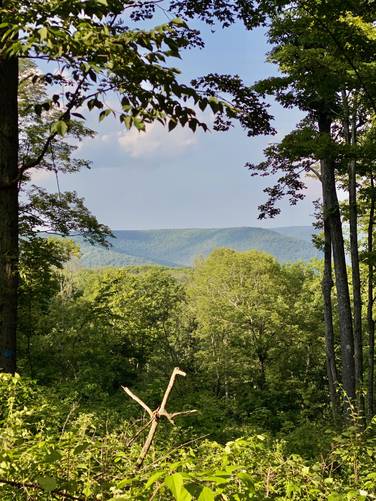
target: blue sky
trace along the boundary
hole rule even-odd
[[[98,133],[95,139],[85,140],[79,150],[79,156],[93,161],[93,168],[89,171],[64,176],[59,180],[63,190],[75,190],[86,199],[86,204],[99,220],[114,229],[137,229],[252,226],[264,227],[312,224],[312,200],[317,199],[320,192],[318,182],[310,181],[306,199],[295,207],[289,207],[288,203],[282,203],[282,214],[275,219],[261,222],[257,218],[257,206],[265,200],[263,191],[268,179],[252,177],[244,167],[246,161],[256,162],[261,161],[263,148],[270,142],[275,142],[295,126],[301,115],[295,110],[284,110],[272,103],[271,113],[275,116],[275,125],[279,135],[272,137],[261,137],[249,139],[239,127],[225,133],[193,133],[185,128],[176,129],[170,133],[158,125],[153,125],[144,133],[124,130],[120,124],[110,119],[100,125],[89,117],[89,123]],[[185,80],[211,72],[238,74],[248,83],[274,74],[276,68],[265,62],[266,42],[262,31],[246,32],[240,24],[225,30],[218,28],[214,34],[204,26],[203,30],[206,47],[185,52],[179,66]],[[56,192],[55,177],[37,173],[34,182]]]

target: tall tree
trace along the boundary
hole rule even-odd
[[[367,97],[371,87],[364,88],[362,81],[354,72],[352,65],[342,55],[343,46],[338,44],[338,39],[333,40],[333,32],[342,36],[340,28],[341,9],[336,8],[326,13],[325,23],[331,15],[334,22],[329,33],[322,26],[323,13],[319,8],[316,12],[312,3],[309,10],[305,7],[288,10],[274,20],[269,33],[274,47],[271,53],[271,60],[279,65],[283,76],[262,82],[258,86],[261,91],[276,95],[278,100],[287,107],[294,105],[307,112],[311,122],[310,128],[303,128],[296,134],[289,137],[278,151],[279,157],[271,148],[268,160],[259,166],[263,172],[272,164],[274,171],[281,171],[285,174],[274,188],[268,190],[270,197],[268,204],[264,208],[273,216],[275,212],[274,202],[288,192],[294,202],[302,195],[298,192],[303,188],[301,174],[312,168],[305,159],[319,162],[322,188],[324,226],[328,224],[333,255],[338,300],[342,369],[342,383],[347,397],[354,400],[357,389],[359,397],[359,410],[363,411],[361,392],[363,380],[361,306],[361,287],[359,265],[357,227],[358,223],[356,186],[357,182],[356,154],[358,127],[358,111],[357,96],[359,92]],[[347,170],[348,174],[350,240],[352,271],[353,313],[351,306],[341,216],[336,186]],[[311,29],[304,32],[302,27],[308,23]],[[351,111],[349,103],[351,98]]]
[[[16,347],[16,341],[15,337],[17,313],[17,292],[18,274],[17,270],[18,258],[18,186],[14,181],[18,175],[18,107],[17,100],[18,78],[18,62],[16,57],[7,57],[5,53],[6,47],[3,47],[0,53],[0,153],[0,284],[0,333],[1,338],[0,353],[0,369],[7,371],[14,371],[15,367]],[[5,1],[0,2],[0,23],[5,22],[3,13]],[[6,32],[6,25],[0,28],[0,35],[2,39]],[[14,34],[9,43],[15,43]]]

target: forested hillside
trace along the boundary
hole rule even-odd
[[[91,246],[82,239],[76,238],[81,250],[80,265],[85,267],[121,266],[150,263],[176,267],[183,266],[191,266],[197,257],[206,257],[214,248],[225,247],[240,250],[256,249],[270,253],[282,262],[292,262],[300,260],[308,260],[312,258],[318,258],[322,255],[312,244],[313,227],[298,227],[296,228],[277,228],[272,230],[259,228],[192,229],[168,229],[164,230],[114,231],[115,238],[108,239],[112,246],[108,249],[104,249],[98,246]]]

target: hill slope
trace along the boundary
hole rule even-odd
[[[312,241],[312,235],[318,231],[311,226],[291,226],[287,227],[282,227],[270,228],[274,231],[282,235],[303,240],[309,243],[313,242]]]
[[[272,254],[279,260],[283,262],[289,261],[308,260],[314,257],[320,257],[320,253],[316,250],[307,238],[308,233],[313,231],[310,227],[297,227],[269,229],[246,227],[239,228],[207,229],[177,229],[155,230],[123,230],[113,232],[116,238],[111,240],[112,247],[108,250],[96,246],[94,247],[82,241],[82,239],[77,239],[81,247],[81,265],[87,267],[116,266],[125,266],[150,263],[171,266],[191,266],[198,256],[206,256],[214,249],[220,247],[226,247],[241,251],[251,249],[256,249]]]

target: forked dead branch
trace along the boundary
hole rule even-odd
[[[171,375],[168,385],[166,389],[160,406],[156,410],[152,411],[147,404],[146,404],[127,387],[122,387],[124,391],[146,411],[150,417],[150,421],[147,425],[151,425],[148,435],[136,464],[137,469],[141,467],[152,443],[161,417],[165,417],[172,425],[175,425],[174,421],[175,417],[193,414],[197,412],[197,410],[192,410],[170,413],[166,409],[167,402],[175,382],[176,376],[180,375],[185,377],[186,373],[175,366]],[[134,438],[135,439],[140,433],[139,431]],[[143,427],[141,431],[143,431]]]

